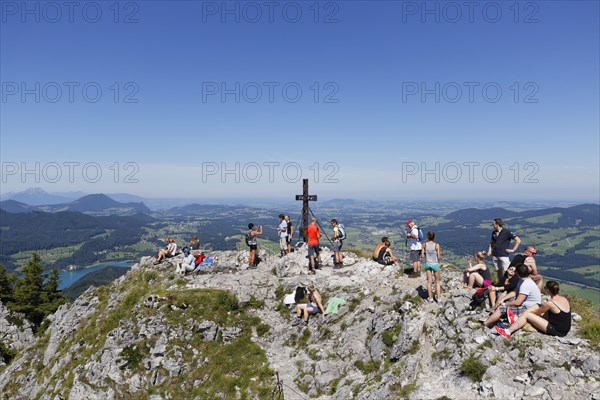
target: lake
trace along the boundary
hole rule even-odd
[[[126,261],[122,261],[120,262],[108,262],[91,265],[78,270],[72,271],[60,271],[60,284],[58,288],[60,290],[67,288],[75,282],[84,276],[90,273],[95,271],[100,270],[109,266],[114,266],[118,267],[129,268],[133,263]]]

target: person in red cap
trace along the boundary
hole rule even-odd
[[[422,247],[421,242],[419,236],[419,231],[418,227],[413,220],[407,220],[406,226],[411,230],[405,235],[409,241],[410,255],[410,260],[413,266],[413,273],[408,277],[412,278],[416,278],[420,276],[421,268],[420,258],[421,254]]]

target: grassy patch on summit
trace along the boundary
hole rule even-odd
[[[42,366],[38,376],[48,376],[50,370],[56,367],[57,361],[69,354],[78,354],[62,365],[39,395],[45,394],[53,398],[58,395],[68,398],[72,385],[72,380],[58,384],[57,377],[68,376],[70,371],[80,370],[90,363],[99,361],[107,338],[116,328],[130,330],[134,339],[123,344],[120,355],[114,360],[125,380],[137,374],[149,384],[144,390],[144,396],[159,395],[168,398],[267,398],[273,390],[273,374],[264,351],[252,341],[253,330],[266,334],[268,330],[258,317],[250,315],[246,310],[262,306],[259,302],[240,304],[235,296],[222,290],[202,289],[198,290],[168,289],[154,280],[151,271],[137,271],[130,274],[124,283],[98,289],[97,293],[100,303],[93,315],[81,324],[80,328],[58,346],[58,354],[48,365]],[[198,331],[191,328],[203,320],[212,321],[221,328],[237,328],[241,330],[240,336],[228,342],[223,341],[220,333],[213,342],[206,342]],[[152,347],[153,348],[162,334],[169,338],[164,359],[181,366],[180,372],[176,375],[162,367],[146,370]],[[149,336],[139,335],[138,328],[153,321],[158,321],[166,330]],[[151,293],[164,298],[159,309],[144,307],[143,303]],[[120,385],[109,379],[100,383],[100,389],[114,388],[120,391],[130,391],[128,384]],[[18,387],[9,387],[6,396],[16,395]],[[161,378],[158,384],[152,384],[155,372]],[[141,398],[142,392],[131,392],[131,398]],[[41,353],[32,356],[32,361],[38,364]]]

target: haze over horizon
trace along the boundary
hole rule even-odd
[[[301,178],[309,179],[311,192],[325,198],[390,199],[439,199],[600,202],[600,3],[582,1],[483,2],[468,6],[460,2],[368,1],[295,2],[183,1],[137,1],[122,3],[83,2],[71,7],[58,2],[2,2],[0,32],[0,194],[40,187],[48,192],[129,193],[148,198],[285,198],[301,193]]]

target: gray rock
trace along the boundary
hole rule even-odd
[[[14,313],[6,308],[0,300],[0,337],[4,345],[18,351],[26,348],[35,342],[35,338],[32,330],[32,326],[23,314]],[[8,321],[18,321],[18,326]],[[3,363],[1,357],[0,362]]]
[[[231,328],[223,328],[222,331],[222,337],[224,342],[229,342],[235,339],[241,335],[242,331],[242,329],[238,327],[233,327]]]
[[[546,392],[546,391],[543,387],[539,386],[534,386],[536,387],[531,387],[526,390],[525,393],[525,397],[539,397],[543,396]]]
[[[218,331],[218,326],[214,323],[215,322],[203,320],[199,325],[197,329],[199,333],[201,333],[202,336],[204,341],[214,341],[216,338]]]
[[[371,261],[347,256],[344,263],[353,267],[336,270],[327,266],[329,249],[323,252],[324,267],[314,276],[306,275],[306,247],[295,252],[282,258],[265,255],[258,269],[245,271],[247,251],[216,252],[218,268],[183,278],[189,291],[208,288],[230,291],[242,305],[252,297],[265,301],[265,307],[239,310],[259,317],[270,329],[268,335],[258,336],[253,326],[252,340],[265,350],[270,368],[279,373],[286,399],[306,398],[311,395],[322,400],[355,398],[373,400],[397,398],[397,385],[416,384],[416,389],[408,396],[410,400],[437,399],[444,395],[454,399],[511,398],[569,399],[592,399],[600,389],[600,358],[589,347],[588,341],[576,339],[577,323],[565,346],[559,339],[532,334],[519,334],[509,342],[494,335],[491,348],[483,345],[491,332],[467,320],[473,315],[465,313],[469,299],[465,291],[455,289],[461,277],[449,270],[442,274],[445,297],[450,300],[442,307],[404,301],[398,310],[397,301],[416,294],[416,286],[422,283],[396,275],[397,268],[381,266]],[[70,399],[117,399],[128,393],[134,397],[143,396],[153,386],[158,399],[172,400],[173,396],[162,388],[166,383],[203,365],[220,361],[208,359],[191,335],[199,334],[203,341],[215,341],[220,335],[224,342],[234,342],[247,326],[220,327],[211,320],[196,321],[193,316],[177,317],[190,311],[186,306],[151,294],[121,316],[117,326],[98,340],[98,348],[92,353],[93,344],[85,340],[74,340],[85,323],[100,321],[106,311],[121,307],[128,293],[121,288],[129,286],[130,272],[110,287],[106,310],[98,310],[99,302],[91,289],[72,305],[63,307],[54,315],[43,342],[36,338],[0,374],[0,390],[16,399],[54,400],[67,383],[66,366],[72,364],[73,385],[66,397]],[[289,294],[297,285],[306,286],[313,281],[326,298],[342,297],[349,303],[322,321],[312,317],[309,327],[292,328],[287,318],[293,307],[283,313],[276,309],[279,303],[274,291],[279,285]],[[182,287],[173,281],[174,273],[169,262],[157,266],[140,263],[137,272],[154,271],[153,285],[170,299],[169,291],[181,291]],[[471,353],[488,368],[480,383],[473,383],[459,371],[462,364]],[[137,369],[127,367],[121,351],[128,346],[138,349],[145,357]],[[403,328],[390,349],[382,342],[382,332],[401,323]],[[194,388],[210,384],[209,375],[189,381]],[[371,367],[379,360],[377,369],[367,373],[356,368],[358,360]],[[307,346],[298,343],[304,332],[311,333]],[[337,381],[336,391],[332,392],[332,381]],[[389,352],[390,362],[381,357]],[[546,369],[533,368],[537,363]],[[174,309],[163,307],[173,303]],[[221,392],[216,398],[226,398]]]
[[[588,376],[598,376],[600,373],[600,356],[597,354],[592,354],[584,359],[582,366],[583,372]]]

